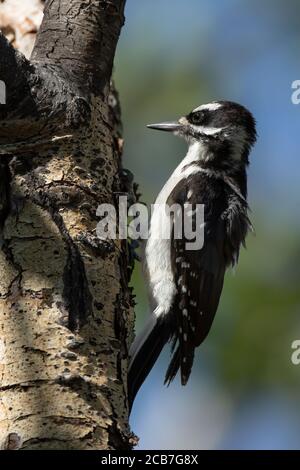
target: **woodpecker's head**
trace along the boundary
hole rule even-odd
[[[236,103],[228,101],[215,101],[210,103],[201,105],[185,116],[180,118],[177,122],[167,122],[156,124],[148,125],[149,128],[171,132],[184,138],[191,144],[198,142],[205,145],[209,153],[213,155],[221,152],[235,160],[241,160],[247,163],[249,152],[256,139],[255,121],[251,113],[244,107]]]

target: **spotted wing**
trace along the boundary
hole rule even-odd
[[[180,367],[182,384],[186,384],[190,374],[193,362],[195,348],[202,343],[210,329],[218,306],[223,285],[225,269],[228,262],[228,253],[231,249],[227,242],[226,229],[226,221],[222,216],[227,210],[227,194],[223,181],[214,181],[213,186],[208,180],[207,176],[200,174],[196,174],[180,182],[174,189],[168,201],[169,206],[179,207],[187,209],[180,215],[185,222],[183,228],[183,237],[176,239],[179,224],[174,211],[173,224],[173,233],[171,247],[171,254],[172,264],[177,289],[177,293],[172,312],[175,318],[176,324],[173,340],[173,349],[174,353],[166,375],[166,382],[170,382],[175,376]],[[201,230],[197,216],[197,207],[200,203],[204,205],[204,243],[202,247],[197,249],[187,249],[187,243],[191,243],[191,240],[186,238],[184,228],[188,219],[194,230]],[[176,229],[176,220],[178,225]]]

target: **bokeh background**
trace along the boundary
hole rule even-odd
[[[257,120],[259,139],[251,158],[249,174],[249,197],[256,234],[249,236],[247,252],[243,249],[236,272],[228,272],[220,305],[210,334],[198,351],[192,376],[187,386],[182,388],[177,380],[168,388],[163,387],[164,374],[169,358],[169,350],[164,352],[137,397],[131,417],[131,427],[140,438],[139,449],[300,449],[300,367],[291,363],[291,343],[300,337],[300,226],[299,219],[300,197],[300,144],[299,140],[300,106],[293,105],[291,99],[293,81],[300,78],[300,2],[296,0],[154,0],[128,0],[126,14],[127,20],[120,40],[115,67],[115,78],[120,94],[123,111],[125,145],[125,166],[134,173],[143,193],[142,200],[150,204],[164,182],[187,150],[185,144],[173,136],[146,130],[146,124],[175,118],[206,102],[217,99],[227,99],[241,102],[253,112]],[[140,268],[137,264],[132,282],[137,296],[137,331],[144,322],[148,307]]]

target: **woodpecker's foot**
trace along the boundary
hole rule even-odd
[[[136,260],[140,262],[141,261],[141,257],[139,255],[136,250],[139,248],[140,244],[138,240],[128,240],[129,257],[133,262]]]
[[[121,169],[119,173],[120,181],[120,190],[119,195],[120,193],[128,196],[128,206],[135,204],[139,199],[140,195],[138,192],[138,184],[134,182],[134,176],[132,172],[130,170],[126,169]]]
[[[115,246],[112,240],[105,240],[99,239],[97,235],[96,234],[88,233],[81,233],[76,237],[77,241],[78,241],[88,249],[92,251],[93,253],[102,257],[114,251],[115,250]]]

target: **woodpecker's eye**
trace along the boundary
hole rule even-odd
[[[198,125],[202,125],[207,123],[208,119],[208,114],[206,111],[202,110],[200,111],[196,111],[192,113],[188,116],[188,119],[191,124]]]

